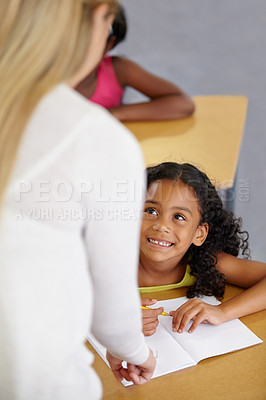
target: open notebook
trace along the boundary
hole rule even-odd
[[[200,361],[207,358],[227,353],[262,343],[262,341],[238,319],[227,322],[218,326],[214,326],[207,324],[200,324],[196,330],[191,334],[187,332],[190,325],[187,327],[186,331],[181,334],[172,331],[172,317],[168,316],[159,316],[159,324],[155,334],[145,338],[149,346],[152,350],[157,360],[155,371],[153,377],[154,378],[185,368],[196,365]],[[152,307],[157,308],[163,306],[166,312],[177,309],[189,299],[182,297],[169,300],[159,301]],[[87,339],[103,359],[108,364],[105,356],[106,348],[99,343],[92,335]],[[209,304],[218,305],[220,302],[213,297],[204,296],[200,299]],[[122,383],[126,386],[132,383],[124,380]]]

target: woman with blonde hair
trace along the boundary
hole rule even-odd
[[[85,346],[86,335],[90,332],[110,350],[107,354],[112,369],[118,381],[124,377],[138,385],[150,380],[156,362],[145,342],[141,329],[140,303],[137,288],[137,266],[140,219],[125,219],[126,212],[134,209],[137,216],[142,207],[141,196],[136,192],[133,197],[121,192],[121,184],[133,183],[137,189],[143,185],[143,160],[135,139],[106,111],[84,99],[72,89],[96,66],[102,56],[117,5],[116,0],[4,0],[0,6],[0,288],[0,397],[6,400],[20,400],[97,399],[101,398],[101,385],[91,366],[93,357]],[[122,360],[128,361],[127,368],[122,368]]]

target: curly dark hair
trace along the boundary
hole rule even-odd
[[[216,268],[218,252],[224,252],[234,256],[238,256],[241,249],[242,258],[250,258],[250,254],[248,244],[248,232],[241,230],[242,222],[241,218],[236,218],[233,213],[225,208],[219,195],[207,175],[194,166],[188,163],[180,164],[172,162],[166,162],[155,166],[147,168],[147,187],[149,187],[153,182],[166,179],[171,180],[180,181],[192,189],[198,200],[198,207],[201,217],[201,224],[206,223],[210,226],[207,237],[204,243],[200,246],[191,245],[182,259],[183,263],[189,263],[191,270],[191,275],[196,276],[196,281],[194,285],[188,289],[187,296],[191,298],[195,296],[204,295],[213,295],[221,299],[223,296],[225,288],[225,277]]]

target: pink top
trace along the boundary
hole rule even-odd
[[[115,74],[112,62],[112,56],[108,56],[103,59],[99,65],[97,73],[97,83],[96,88],[93,94],[89,100],[102,106],[108,109],[114,107],[121,105],[122,101],[122,97],[124,92],[124,90],[120,85]]]

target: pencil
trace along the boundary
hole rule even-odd
[[[165,316],[169,316],[169,314],[165,312],[163,312],[159,315]],[[148,309],[152,310],[153,309],[145,306],[141,306],[142,309]]]

